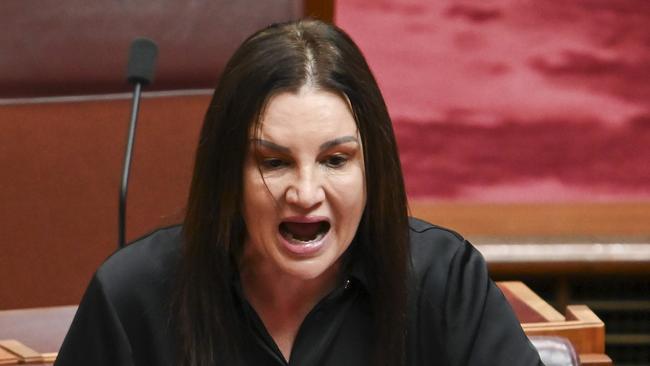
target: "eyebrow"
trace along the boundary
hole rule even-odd
[[[353,136],[343,136],[325,142],[319,146],[319,150],[322,151],[326,150],[335,146],[351,142],[359,143],[357,138]],[[287,154],[291,152],[289,148],[272,142],[267,140],[254,138],[256,139],[251,139],[251,142],[279,152]]]

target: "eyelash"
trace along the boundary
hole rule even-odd
[[[334,169],[343,167],[348,161],[349,157],[343,154],[336,154],[328,157],[327,157],[326,161],[326,165],[331,168],[335,168]]]
[[[261,159],[260,166],[265,170],[274,170],[278,169],[287,164],[284,160],[277,158],[264,158],[266,159]]]
[[[329,168],[335,169],[339,169],[346,165],[349,159],[348,155],[340,154],[336,154],[329,156],[321,162]],[[284,160],[279,158],[263,158],[260,162],[261,168],[265,170],[277,170],[290,165],[290,162]]]

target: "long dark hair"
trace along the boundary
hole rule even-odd
[[[237,302],[231,291],[232,274],[237,270],[234,260],[242,249],[245,228],[241,214],[243,167],[250,131],[257,126],[269,97],[280,92],[295,92],[307,84],[319,89],[334,92],[346,97],[350,102],[361,138],[365,160],[367,203],[357,232],[357,254],[367,272],[374,325],[375,365],[399,365],[404,363],[408,257],[408,229],[406,197],[396,143],[389,115],[378,86],[361,52],[351,39],[339,28],[319,21],[305,20],[272,25],[252,35],[237,50],[224,69],[208,109],[200,136],[184,225],[184,250],[174,302],[174,319],[180,343],[177,350],[179,363],[186,365],[236,364],[239,358]]]

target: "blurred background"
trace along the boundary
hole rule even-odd
[[[560,310],[570,303],[585,303],[605,321],[607,353],[619,365],[650,365],[650,217],[650,26],[650,4],[646,1],[578,0],[560,3],[552,0],[518,1],[507,0],[471,1],[352,0],[336,2],[336,22],[353,36],[365,53],[379,81],[394,122],[413,213],[462,232],[483,250],[495,279],[520,279]],[[630,243],[647,243],[639,247]]]
[[[95,268],[116,249],[118,189],[130,111],[130,88],[125,79],[128,46],[135,36],[154,38],[160,47],[156,79],[142,99],[129,191],[126,238],[131,241],[161,226],[181,222],[198,133],[210,95],[225,62],[245,36],[270,23],[308,16],[331,20],[348,32],[363,50],[385,96],[398,139],[412,214],[460,232],[472,241],[484,255],[496,280],[522,280],[558,310],[572,303],[587,304],[605,322],[607,353],[619,365],[650,365],[650,26],[650,3],[644,0],[576,0],[559,3],[551,0],[427,1],[403,0],[287,1],[99,1],[7,0],[0,3],[0,271],[0,310],[77,304]]]

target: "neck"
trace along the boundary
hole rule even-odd
[[[239,265],[241,282],[245,297],[255,310],[287,361],[290,357],[293,344],[299,328],[307,315],[323,297],[336,286],[340,266],[338,262],[316,278],[310,279],[301,279],[282,272],[274,266],[253,260],[244,256]]]
[[[297,278],[272,268],[266,268],[262,265],[240,265],[240,277],[245,296],[259,312],[258,305],[264,307],[271,308],[275,311],[293,313],[309,312],[317,303],[321,299],[334,289],[339,277],[339,265],[336,264],[316,278],[310,279]]]

